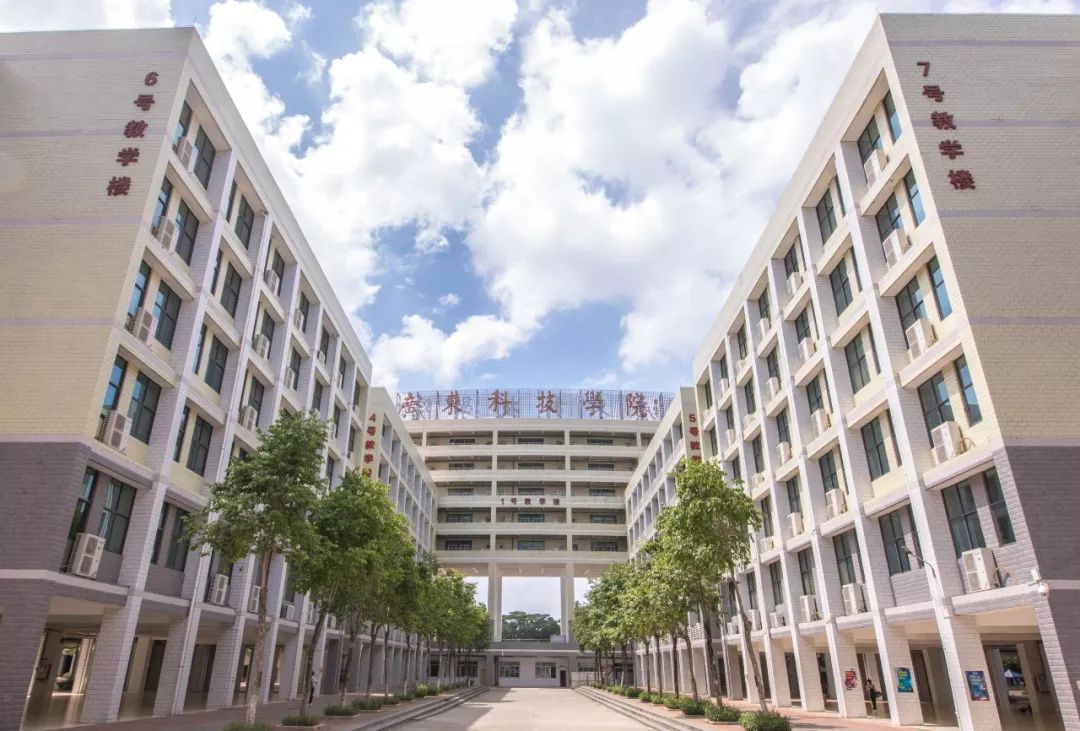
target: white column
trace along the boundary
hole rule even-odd
[[[830,658],[839,711],[841,716],[846,718],[863,717],[867,715],[864,693],[865,680],[859,672],[856,648],[852,638],[835,626],[835,619],[830,619],[826,625],[827,636],[830,648]],[[845,679],[850,671],[854,673],[853,688],[846,688]]]
[[[488,571],[489,582],[488,593],[489,610],[492,616],[493,628],[493,641],[498,642],[502,640],[501,586],[501,579],[496,562],[489,562]]]
[[[567,563],[561,582],[561,598],[562,616],[560,620],[561,626],[561,632],[565,639],[569,639],[571,631],[570,624],[575,604],[574,595],[575,571],[575,567],[573,563]]]

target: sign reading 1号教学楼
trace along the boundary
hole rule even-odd
[[[979,670],[977,671],[965,671],[966,678],[969,690],[969,694],[972,701],[990,701],[990,695],[984,671]]]
[[[911,673],[910,668],[900,667],[896,669],[897,681],[897,686],[898,692],[905,693],[914,693]]]

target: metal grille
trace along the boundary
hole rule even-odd
[[[570,390],[520,389],[453,389],[449,390],[415,391],[395,394],[395,402],[400,416],[405,419],[422,420],[484,419],[497,418],[517,419],[521,418],[544,419],[601,419],[659,421],[674,398],[671,393],[593,389]]]

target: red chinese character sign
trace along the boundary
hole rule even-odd
[[[582,400],[582,411],[591,418],[603,418],[604,414],[604,400],[603,393],[598,390],[588,390],[584,392]]]
[[[106,197],[128,196],[130,192],[132,183],[131,177],[124,175],[111,177],[106,186]],[[123,136],[127,139],[139,139],[145,137],[149,125],[145,120],[134,119],[127,122],[123,129]],[[115,157],[115,162],[125,168],[135,164],[139,161],[140,151],[138,147],[127,146],[120,148]],[[145,113],[156,103],[153,93],[140,93],[135,97],[133,104]],[[157,85],[159,81],[159,73],[155,71],[148,71],[143,78],[143,87],[152,87]]]
[[[948,169],[948,176],[949,183],[955,191],[976,190],[975,180],[972,172],[967,169]],[[954,115],[946,111],[935,110],[930,113],[930,123],[934,129],[943,131],[952,130],[958,130]],[[939,153],[950,160],[954,160],[965,155],[965,151],[962,143],[959,139],[948,138],[939,141],[938,146]],[[945,91],[939,84],[922,84],[922,95],[938,104],[942,103],[945,98]],[[920,61],[915,64],[920,69],[922,78],[929,78],[931,67],[930,61]]]
[[[395,398],[399,414],[406,419],[421,420],[494,418],[498,419],[539,418],[657,420],[662,417],[672,400],[671,394],[665,393],[635,391],[520,389],[457,389],[446,391],[412,391],[399,393]]]
[[[537,395],[536,407],[538,416],[548,414],[557,416],[560,412],[558,403],[558,399],[554,392],[549,391],[540,391]]]

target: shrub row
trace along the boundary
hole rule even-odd
[[[763,713],[759,712],[741,711],[733,707],[708,701],[696,700],[690,697],[677,697],[670,695],[649,692],[628,686],[591,683],[592,687],[657,705],[663,705],[670,710],[680,710],[687,716],[705,716],[709,721],[733,723],[737,722],[748,731],[790,731],[791,726],[789,718],[775,712]]]

